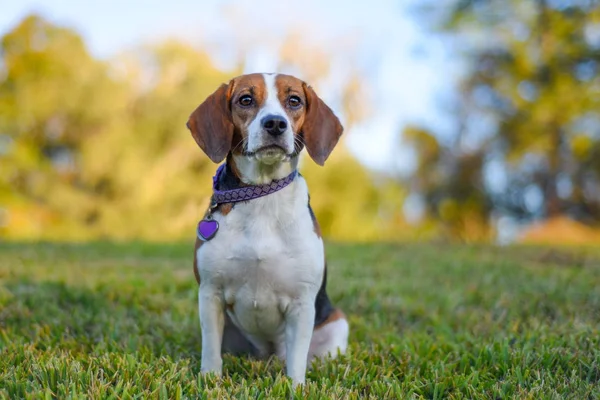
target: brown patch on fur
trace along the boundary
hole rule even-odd
[[[200,284],[200,277],[199,272],[197,266],[197,252],[204,242],[197,237],[196,237],[194,254],[193,261],[193,270],[197,283]]]
[[[341,319],[345,319],[346,317],[344,313],[338,308],[336,308],[329,316],[325,321],[315,327],[314,330],[317,330],[328,324],[336,321]]]
[[[219,206],[219,212],[224,216],[228,215],[231,211],[233,208],[233,203],[226,203]]]
[[[320,226],[312,209],[309,203],[308,208],[309,206],[309,213],[311,217],[313,224],[313,228],[316,235],[320,238],[322,237],[322,234]]]
[[[304,122],[306,113],[306,98],[303,87],[303,81],[292,76],[280,74],[276,76],[275,84],[279,100],[282,106],[293,125],[293,130],[294,134],[298,135]],[[298,96],[301,100],[303,106],[296,108],[289,107],[288,101],[291,96]]]
[[[305,120],[302,126],[302,137],[309,155],[316,163],[322,166],[325,162],[338,141],[343,132],[343,128],[339,120],[328,106],[321,100],[310,86],[305,84],[303,86],[306,98],[306,108],[307,108]]]
[[[313,225],[315,234],[320,238],[322,237],[322,234],[320,226],[315,218],[314,220],[313,218]]]
[[[188,119],[187,126],[198,145],[208,156],[213,162],[218,163],[224,159],[231,149],[234,130],[229,103],[232,86],[223,84],[201,104],[193,112]]]
[[[235,127],[235,133],[232,148],[234,153],[239,154],[243,152],[243,146],[239,145],[244,139],[248,137],[248,127],[255,118],[266,99],[267,93],[263,75],[258,73],[241,76],[233,79],[230,84],[232,87],[232,94],[230,99],[231,113],[233,123]],[[253,104],[246,107],[242,106],[239,101],[244,95],[250,95],[253,99]]]

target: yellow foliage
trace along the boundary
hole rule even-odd
[[[582,160],[587,158],[590,154],[593,148],[594,143],[590,137],[586,135],[578,135],[571,139],[571,146],[573,153],[578,159]]]
[[[519,240],[520,243],[542,245],[559,245],[563,246],[576,245],[600,245],[600,230],[591,228],[581,223],[564,216],[559,216],[533,225],[525,230],[522,234]]]
[[[30,16],[2,39],[2,56],[7,72],[5,79],[0,79],[0,133],[8,132],[10,145],[5,155],[0,154],[0,236],[13,239],[59,239],[64,240],[115,239],[174,240],[194,237],[194,227],[206,209],[211,193],[211,179],[217,167],[198,148],[185,125],[190,112],[222,83],[239,74],[242,70],[222,71],[214,66],[207,54],[183,43],[170,41],[136,49],[108,62],[97,61],[88,53],[82,40],[75,32],[55,26],[39,17]],[[374,183],[368,172],[340,145],[324,169],[317,168],[310,160],[303,164],[313,195],[313,205],[327,236],[341,240],[370,240],[395,237],[402,220],[400,212],[403,194],[398,187],[387,182]],[[319,61],[313,58],[308,64],[298,64],[314,80],[327,73],[327,57],[324,53]],[[356,107],[361,87],[356,80],[348,83],[349,108]],[[298,58],[289,46],[282,50],[282,63],[291,63]]]

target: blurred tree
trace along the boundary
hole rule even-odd
[[[162,238],[181,233],[185,226],[190,232],[203,206],[193,195],[193,184],[208,181],[215,167],[199,155],[184,125],[190,111],[219,85],[236,73],[222,73],[210,64],[207,56],[183,45],[170,43],[145,48],[115,63],[116,69],[91,57],[80,37],[69,29],[58,27],[37,16],[29,16],[2,38],[2,73],[0,83],[0,233],[16,238],[50,238],[87,239],[93,237],[129,237]]]
[[[407,138],[414,143],[420,165],[427,166],[416,170],[414,186],[425,198],[432,213],[453,229],[461,230],[460,222],[444,217],[444,208],[449,213],[476,215],[480,222],[486,224],[503,215],[527,221],[550,218],[562,214],[590,224],[600,224],[600,8],[597,1],[509,0],[458,0],[448,9],[441,10],[436,6],[428,7],[426,15],[434,20],[462,51],[468,64],[458,87],[458,103],[452,108],[459,122],[453,141],[443,141],[429,132],[407,129]]]
[[[402,203],[405,196],[404,190],[389,177],[376,175],[365,169],[349,152],[345,146],[341,145],[332,154],[326,164],[326,168],[320,167],[305,156],[301,171],[307,180],[311,194],[311,205],[318,219],[323,235],[337,240],[356,241],[388,241],[402,239],[414,239],[414,230],[410,230],[402,215]]]
[[[29,16],[1,39],[0,118],[0,202],[2,210],[1,229],[17,237],[43,235],[45,229],[59,226],[62,219],[86,220],[90,211],[88,204],[94,202],[88,188],[82,185],[82,176],[79,167],[79,151],[85,141],[96,135],[100,135],[110,126],[110,118],[123,103],[123,90],[108,77],[106,67],[88,54],[80,37],[70,30],[52,25],[38,16]]]
[[[116,63],[120,76],[134,87],[127,105],[127,114],[121,124],[101,137],[88,141],[82,151],[83,167],[86,175],[95,186],[96,192],[106,202],[98,212],[98,222],[104,235],[112,237],[158,239],[181,237],[186,232],[193,232],[197,219],[202,215],[210,197],[210,181],[216,167],[205,157],[192,139],[185,125],[191,111],[207,97],[222,83],[239,74],[239,70],[223,72],[213,66],[208,56],[188,45],[172,41],[148,46],[122,56]],[[98,148],[107,148],[111,151],[99,152]]]
[[[425,203],[425,209],[428,217],[441,222],[441,233],[445,236],[465,240],[476,239],[481,240],[490,238],[490,229],[487,221],[490,210],[486,195],[481,186],[482,176],[481,166],[483,159],[481,151],[462,151],[458,143],[450,144],[444,146],[439,143],[435,136],[426,130],[413,127],[407,127],[404,132],[404,140],[418,153],[417,162],[412,177],[412,190],[420,196],[421,201]]]

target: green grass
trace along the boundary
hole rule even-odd
[[[532,398],[563,398],[584,399],[600,397],[600,252],[575,253],[539,248],[456,247],[433,245],[332,245],[328,246],[331,298],[348,313],[351,326],[350,353],[338,360],[317,365],[307,374],[307,385],[293,394],[298,398]],[[191,245],[137,244],[112,245],[0,244],[0,397],[9,398],[217,398],[288,398],[292,390],[278,360],[256,361],[225,356],[223,379],[200,377],[200,334],[196,303],[196,285],[191,268]]]

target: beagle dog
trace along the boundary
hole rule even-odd
[[[323,165],[341,136],[343,129],[338,119],[331,110],[306,83],[294,77],[280,74],[251,74],[240,76],[221,86],[190,115],[187,126],[199,146],[215,164],[226,160],[213,180],[213,194],[209,209],[198,225],[193,268],[199,287],[198,301],[202,335],[201,373],[222,373],[222,351],[264,357],[274,354],[285,361],[287,374],[295,386],[304,383],[307,364],[314,358],[334,357],[346,351],[349,329],[347,321],[342,311],[332,306],[326,291],[327,272],[321,231],[310,206],[306,181],[297,171],[299,155],[304,146],[316,164]]]

